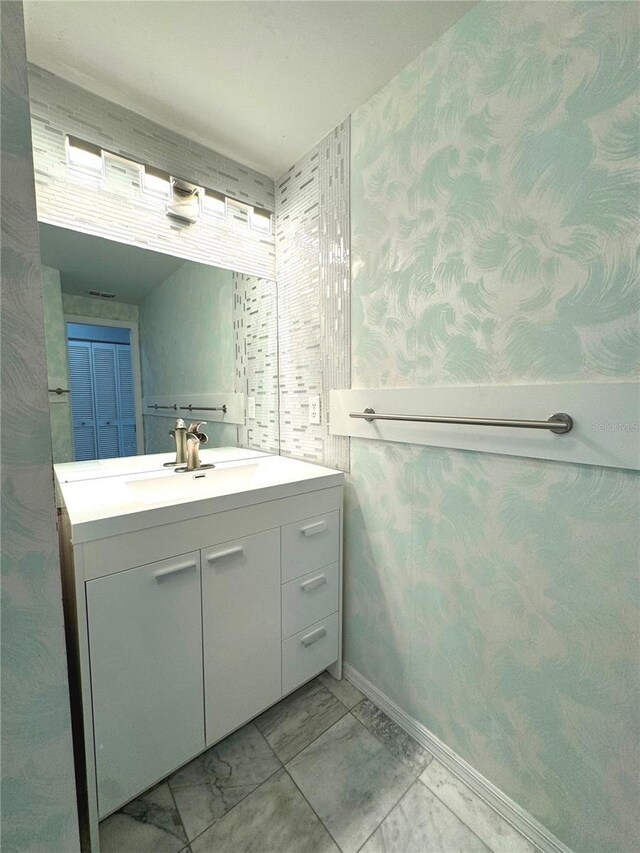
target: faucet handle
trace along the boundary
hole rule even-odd
[[[208,437],[205,433],[199,432],[187,432],[187,440],[190,440],[199,444],[204,445],[208,443]]]
[[[174,429],[169,431],[170,436],[175,438],[175,434],[176,430],[182,429],[186,429],[185,421],[181,418],[177,418]]]
[[[207,423],[206,421],[200,421],[191,423],[188,429],[187,437],[197,439],[198,443],[204,445],[208,443],[208,436],[204,433],[199,430],[201,426]]]

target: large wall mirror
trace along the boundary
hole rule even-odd
[[[46,343],[54,463],[172,452],[175,446],[169,432],[179,416],[187,422],[205,421],[209,448],[231,447],[279,453],[277,326],[277,283],[47,224],[40,224]]]

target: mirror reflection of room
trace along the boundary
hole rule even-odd
[[[54,462],[74,462],[173,452],[175,440],[169,435],[179,417],[188,424],[204,420],[208,448],[230,447],[278,453],[277,374],[277,315],[275,282],[41,223],[46,346]]]
[[[133,365],[132,348],[137,347],[137,340],[131,341],[133,328],[110,325],[113,321],[108,320],[103,323],[66,322],[71,426],[75,461],[83,461],[131,456],[138,454],[138,436],[143,437],[136,420],[136,398]]]

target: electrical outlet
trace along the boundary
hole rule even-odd
[[[320,415],[320,396],[309,396],[309,424],[321,424]]]
[[[248,396],[247,401],[247,414],[248,418],[254,419],[256,416],[256,398],[253,396]]]

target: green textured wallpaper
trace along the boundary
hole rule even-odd
[[[2,412],[2,493],[1,532],[2,548],[1,645],[1,802],[0,847],[4,853],[75,853],[80,851],[74,772],[74,764],[53,482],[39,247],[30,128],[22,2],[1,2],[0,7],[1,58],[1,226],[2,304],[1,327]]]
[[[186,262],[151,293],[140,306],[140,341],[143,396],[234,391],[233,275],[231,271],[192,262]],[[168,432],[172,425],[169,419],[145,415],[145,453],[170,452],[172,447]],[[210,423],[205,430],[210,439],[207,447],[237,445],[237,430],[235,426]]]
[[[353,388],[638,378],[639,293],[636,219],[640,207],[638,78],[638,5],[629,3],[481,3],[355,113],[352,122],[352,244]],[[637,849],[640,695],[638,637],[640,477],[634,472],[415,446],[353,440],[345,532],[345,659],[576,851],[629,853]]]

